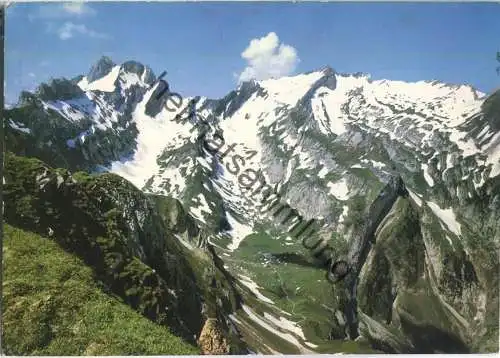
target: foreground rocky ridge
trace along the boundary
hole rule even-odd
[[[222,328],[228,342],[227,348],[240,353],[242,348],[229,330],[226,322],[228,314],[238,307],[239,299],[229,275],[221,267],[214,264],[210,253],[199,250],[187,250],[175,236],[179,235],[194,240],[200,234],[192,220],[180,210],[175,200],[164,198],[149,198],[117,175],[107,174],[93,177],[81,172],[72,175],[65,169],[53,169],[36,159],[24,158],[7,153],[4,174],[5,221],[11,225],[35,232],[54,240],[63,248],[81,258],[93,271],[96,279],[104,285],[104,290],[118,296],[127,304],[154,322],[166,326],[176,335],[191,343],[196,343],[206,319],[217,319]]]

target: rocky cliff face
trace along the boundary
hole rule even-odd
[[[111,58],[107,57],[108,56],[103,56],[94,64],[86,76],[89,82],[92,82],[102,78],[111,72],[112,69],[115,65]]]
[[[229,348],[225,338],[221,331],[221,327],[218,327],[216,319],[210,318],[205,322],[199,340],[199,344],[202,350],[202,354],[209,355],[221,355],[229,353]]]
[[[238,332],[254,351],[268,353],[333,352],[340,351],[433,352],[489,352],[498,350],[498,247],[500,240],[500,148],[498,92],[487,96],[470,87],[433,82],[374,81],[364,74],[340,74],[330,68],[276,80],[246,82],[222,99],[184,98],[174,113],[165,109],[165,98],[155,99],[161,88],[151,85],[155,78],[149,68],[133,61],[118,66],[104,58],[85,76],[74,81],[85,94],[79,98],[78,90],[43,90],[37,94],[24,94],[19,107],[8,111],[7,148],[17,154],[37,157],[54,166],[92,171],[112,171],[148,194],[148,209],[164,227],[149,226],[148,230],[174,232],[172,242],[189,247],[188,253],[206,247],[215,269],[192,270],[219,277],[208,292],[227,298],[209,309],[225,331]],[[355,281],[345,280],[333,286],[325,278],[324,267],[267,212],[258,189],[265,183],[306,220],[317,219],[322,225],[316,236],[331,245],[333,258],[359,256]],[[147,261],[159,249],[138,229],[144,219],[127,214],[119,225],[134,225],[130,232],[131,255]],[[406,194],[398,196],[390,184],[394,175],[399,177]],[[202,139],[222,143],[219,150],[207,150]],[[250,191],[244,186],[254,175],[258,177]],[[195,312],[203,300],[189,299]],[[205,124],[188,114],[193,111],[207,120]],[[201,330],[203,319],[197,315],[195,327]],[[342,342],[348,338],[358,337],[355,342]],[[96,185],[107,186],[103,178]]]

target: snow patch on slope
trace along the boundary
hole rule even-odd
[[[458,222],[452,208],[444,209],[440,208],[437,204],[431,201],[428,201],[427,204],[438,218],[447,226],[449,230],[459,236],[461,235],[461,226]]]
[[[287,341],[300,349],[303,353],[310,353],[310,351],[305,349],[297,339],[295,336],[289,333],[285,333],[280,331],[271,325],[269,321],[259,316],[248,306],[243,304],[242,307],[243,311],[247,314],[250,319],[263,328],[281,338]],[[307,352],[303,352],[305,350]]]
[[[296,76],[282,77],[278,79],[271,79],[258,82],[260,86],[266,90],[269,95],[277,102],[294,106],[300,98],[304,96],[309,88],[325,74],[320,71],[307,74],[301,74]]]
[[[485,164],[487,165],[492,164],[492,170],[489,175],[490,178],[494,177],[500,174],[500,132],[498,132],[490,141],[489,143],[484,145],[481,150],[489,156]]]
[[[116,88],[115,83],[117,79],[120,72],[120,66],[116,65],[112,69],[108,74],[101,78],[95,81],[89,83],[86,77],[82,78],[78,85],[82,90],[87,91],[95,91],[110,92],[114,92],[115,88]]]
[[[432,187],[434,186],[434,181],[430,175],[428,171],[428,165],[423,163],[421,164],[422,168],[424,177],[429,186]]]
[[[339,200],[348,200],[350,196],[349,195],[349,189],[347,185],[347,182],[345,178],[343,178],[339,181],[334,183],[330,182],[327,185],[330,190],[329,193],[333,196]]]
[[[18,131],[20,131],[24,133],[29,134],[31,133],[31,130],[28,128],[24,127],[24,125],[20,124],[19,124],[15,122],[11,119],[9,119],[9,126],[14,129]]]
[[[226,216],[229,223],[232,228],[230,232],[233,239],[232,243],[228,245],[228,250],[233,251],[238,248],[240,243],[244,240],[246,236],[250,235],[254,230],[249,226],[241,223],[234,218],[226,211]]]
[[[239,275],[240,279],[240,282],[252,292],[256,297],[262,301],[270,304],[274,304],[274,301],[271,300],[265,296],[260,293],[259,290],[260,287],[249,277],[244,275]]]
[[[325,87],[319,87],[311,101],[314,117],[321,123],[328,128],[330,132],[339,135],[343,134],[347,130],[345,124],[347,121],[347,117],[341,109],[342,105],[348,101],[349,95],[352,90],[367,83],[367,78],[363,77],[349,76],[342,76],[336,75],[336,86],[335,90]]]
[[[206,200],[204,195],[200,192],[196,197],[191,200],[196,204],[190,206],[190,214],[192,215],[197,219],[205,224],[207,223],[204,219],[203,215],[204,213],[209,214],[212,212]],[[200,206],[195,206],[195,205],[199,205]]]
[[[298,336],[306,342],[306,338],[302,330],[297,324],[297,323],[289,320],[283,317],[279,317],[279,319],[266,312],[264,312],[264,317],[281,329],[291,332]],[[312,348],[314,348],[318,347],[318,346],[309,342],[305,343]]]
[[[408,191],[410,196],[416,204],[420,207],[422,206],[422,201],[420,197],[412,191],[411,190],[407,188]]]
[[[163,151],[167,144],[175,142],[183,143],[183,141],[179,142],[178,138],[191,138],[190,126],[182,123],[176,123],[173,119],[178,112],[170,112],[164,109],[154,118],[145,114],[145,107],[149,100],[155,88],[151,88],[144,96],[143,100],[137,106],[132,116],[139,132],[137,139],[137,148],[132,159],[112,163],[110,171],[123,177],[131,182],[139,188],[142,188],[148,179],[159,171],[160,167],[157,162],[157,158]],[[180,181],[181,177],[177,176],[177,184],[183,189],[185,183]]]

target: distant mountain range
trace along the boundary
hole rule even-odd
[[[199,300],[188,309],[196,313],[196,323],[165,321],[159,323],[181,327],[175,333],[185,338],[193,333],[198,339],[206,318],[214,318],[219,332],[230,352],[290,353],[335,352],[447,353],[498,352],[500,205],[500,92],[486,95],[467,85],[451,85],[435,81],[408,82],[370,79],[369,74],[340,74],[329,67],[296,76],[244,83],[221,99],[197,98],[195,110],[209,120],[206,126],[176,118],[192,98],[185,98],[177,113],[165,109],[165,99],[156,100],[159,89],[152,69],[134,60],[117,65],[110,58],[102,57],[85,76],[54,80],[41,86],[33,93],[23,92],[16,106],[6,111],[6,150],[14,155],[6,177],[6,222],[22,229],[46,232],[56,221],[38,219],[14,209],[14,199],[42,212],[42,182],[64,187],[71,176],[78,183],[92,183],[82,200],[65,193],[54,204],[69,209],[81,200],[97,203],[106,200],[106,211],[115,209],[123,218],[117,221],[120,243],[130,255],[155,268],[159,279],[165,279],[159,268],[171,260],[187,260],[175,275],[195,271],[191,288],[179,286],[181,281],[168,281],[169,289],[195,292]],[[238,175],[248,168],[260,173],[287,205],[307,220],[316,219],[322,223],[317,237],[334,248],[333,257],[348,259],[365,227],[380,219],[354,281],[354,293],[344,281],[333,285],[325,279],[325,269],[278,221],[264,212],[262,196],[251,196],[238,180]],[[394,173],[401,177],[409,196],[394,197],[382,218],[373,217],[374,202]],[[205,149],[199,138],[202,129],[209,139],[221,138],[234,149],[225,157]],[[14,173],[28,166],[21,157],[37,158],[50,167],[70,170],[62,183],[53,169],[40,169],[41,163],[20,175]],[[93,210],[86,225],[105,220],[105,209]],[[85,250],[58,241],[66,249],[83,258]],[[205,287],[199,283],[209,270],[217,280]],[[173,249],[160,249],[164,230]],[[33,179],[33,185],[19,191],[25,176]],[[145,296],[140,296],[131,307],[140,307]],[[108,272],[104,268],[86,260],[86,265]],[[93,173],[79,181],[77,172]],[[204,302],[215,302],[208,311],[202,308]],[[104,275],[111,286],[116,278]],[[74,219],[65,216],[67,226]],[[167,307],[179,307],[166,300]],[[108,230],[98,234],[112,236]]]

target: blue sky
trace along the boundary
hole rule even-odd
[[[84,4],[15,4],[8,8],[6,22],[6,103],[15,103],[21,89],[31,90],[39,83],[53,77],[70,77],[87,73],[92,64],[103,55],[109,55],[117,64],[127,60],[136,60],[151,66],[157,75],[165,70],[172,89],[184,95],[204,95],[214,98],[220,97],[236,87],[238,79],[264,78],[310,71],[328,65],[340,72],[369,72],[374,79],[390,79],[411,81],[436,79],[451,83],[468,83],[486,93],[500,87],[500,77],[496,73],[496,52],[500,50],[500,4],[482,3],[411,4],[407,3],[147,3],[91,3]]]

